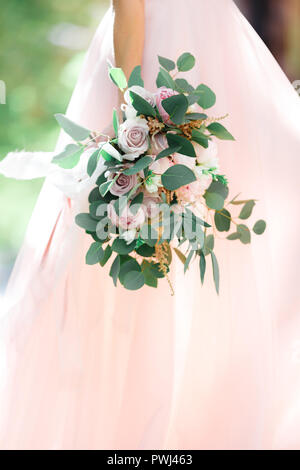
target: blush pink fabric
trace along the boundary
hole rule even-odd
[[[232,197],[242,191],[242,197],[257,197],[256,218],[267,218],[269,228],[264,236],[254,238],[251,247],[219,239],[216,250],[221,268],[221,293],[217,298],[212,283],[210,266],[205,286],[201,288],[197,264],[184,277],[181,266],[174,259],[172,279],[176,294],[171,298],[167,283],[162,281],[157,291],[147,287],[136,293],[114,288],[107,269],[85,266],[85,253],[92,241],[74,225],[74,204],[46,181],[34,212],[6,294],[6,312],[2,315],[0,443],[2,449],[300,449],[300,368],[299,241],[300,103],[299,98],[271,54],[231,0],[146,0],[146,39],[143,70],[146,86],[154,92],[156,71],[155,56],[160,55],[176,59],[182,52],[191,51],[197,58],[196,68],[187,75],[195,86],[204,83],[216,90],[218,101],[210,114],[217,116],[231,113],[225,124],[235,136],[236,142],[222,142],[219,147],[220,164],[229,179]],[[113,11],[109,10],[95,35],[68,110],[68,115],[83,125],[100,130],[107,125],[117,101],[116,91],[107,76],[107,59],[113,61],[112,32]],[[84,209],[85,201],[81,201],[76,210]]]

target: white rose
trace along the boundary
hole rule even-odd
[[[206,149],[195,142],[194,146],[197,157],[197,161],[200,166],[204,169],[217,168],[219,167],[219,164],[217,156],[218,152],[218,147],[215,141],[209,141],[209,145],[207,149]]]
[[[148,102],[151,106],[155,107],[155,99],[154,94],[148,91],[144,88],[140,86],[132,86],[125,92],[124,97],[125,100],[128,105],[131,105],[132,101],[130,96],[130,92],[134,92]]]
[[[118,143],[120,148],[127,154],[134,154],[139,156],[147,151],[149,147],[149,130],[148,125],[146,119],[137,118],[131,119],[126,120],[123,124],[120,125],[118,135]]]

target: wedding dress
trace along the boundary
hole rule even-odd
[[[217,92],[217,104],[211,112],[215,117],[230,113],[225,125],[237,140],[219,144],[221,169],[228,176],[232,197],[238,193],[258,199],[255,215],[267,220],[268,228],[263,237],[256,237],[250,246],[218,239],[216,252],[220,261],[221,279],[220,296],[216,295],[209,275],[201,288],[199,266],[193,265],[184,277],[181,265],[173,261],[172,274],[175,296],[170,295],[167,281],[162,281],[157,290],[146,287],[136,293],[114,287],[107,268],[85,266],[85,254],[92,240],[74,224],[74,214],[86,206],[85,196],[71,198],[51,181],[46,181],[35,209],[6,293],[6,309],[1,318],[1,336],[0,449],[300,449],[300,363],[299,240],[300,100],[270,52],[231,0],[146,0],[146,35],[143,70],[146,88],[154,90],[157,70],[155,59],[157,55],[175,59],[186,50],[196,56],[196,66],[186,77],[195,85],[205,83]],[[98,29],[89,50],[67,113],[71,119],[91,129],[102,130],[108,123],[117,100],[117,93],[107,74],[107,58],[113,63],[113,12],[109,9]]]

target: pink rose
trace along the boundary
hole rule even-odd
[[[157,90],[156,97],[156,104],[160,114],[163,120],[166,124],[172,124],[171,120],[170,122],[170,117],[162,105],[162,101],[173,96],[178,94],[177,92],[171,89],[164,87],[162,87]]]
[[[137,183],[137,175],[126,175],[122,173],[118,176],[118,178],[117,179],[110,190],[110,193],[116,196],[121,196],[129,192]],[[114,176],[115,175],[110,176],[113,178]]]
[[[107,212],[108,216],[112,223],[112,224],[125,230],[135,229],[139,227],[144,223],[145,219],[145,214],[141,206],[135,215],[130,210],[129,206],[126,206],[120,216],[117,215],[114,207],[114,203],[113,201],[108,204],[107,208]]]
[[[139,156],[147,151],[149,147],[149,138],[148,140],[149,130],[148,125],[146,120],[136,117],[137,118],[128,119],[122,124],[120,126],[118,134],[118,144],[120,148],[124,151],[126,155],[125,159],[130,160],[134,160]]]

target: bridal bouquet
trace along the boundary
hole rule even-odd
[[[145,286],[157,287],[159,278],[166,278],[173,290],[168,274],[171,268],[173,252],[182,260],[184,271],[188,270],[191,262],[198,260],[200,268],[200,280],[204,282],[207,261],[210,257],[216,289],[219,293],[219,266],[214,250],[215,240],[217,232],[228,234],[233,226],[235,230],[227,236],[228,240],[238,240],[244,244],[251,243],[251,231],[244,221],[251,216],[256,200],[227,200],[229,191],[227,178],[220,172],[216,139],[235,140],[226,128],[220,123],[220,119],[209,118],[205,111],[216,103],[215,93],[203,83],[194,88],[185,78],[177,78],[179,73],[191,70],[195,64],[195,58],[189,53],[184,53],[176,62],[159,56],[160,69],[156,80],[157,90],[153,93],[145,89],[139,65],[133,70],[128,83],[121,68],[109,68],[109,77],[124,94],[124,103],[119,111],[113,110],[113,121],[114,135],[103,140],[102,135],[81,127],[62,115],[55,116],[60,125],[74,140],[63,152],[53,158],[54,163],[68,170],[83,165],[94,186],[89,196],[89,212],[77,215],[75,222],[92,237],[93,242],[86,256],[86,263],[90,265],[99,264],[103,267],[112,257],[110,274],[116,286],[119,281],[126,289],[136,290]],[[267,224],[260,219],[252,228],[254,233],[263,234]],[[240,205],[241,209],[237,220],[231,216],[230,208]]]

